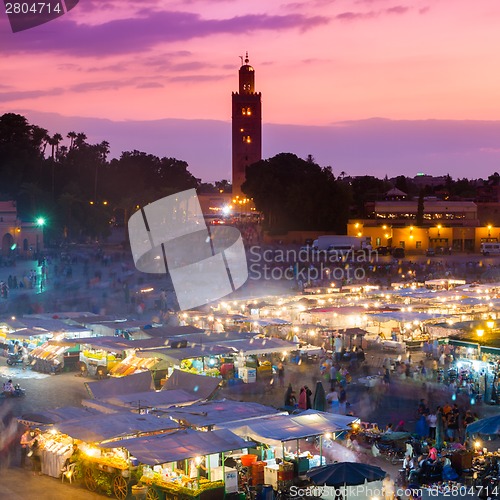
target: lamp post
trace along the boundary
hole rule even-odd
[[[42,244],[43,242],[43,229],[46,223],[46,221],[44,217],[37,217],[36,221],[35,221],[37,228],[41,229],[42,235]],[[39,252],[40,248],[39,239],[39,234],[37,230],[36,235],[36,251],[37,259]]]

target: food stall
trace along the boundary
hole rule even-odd
[[[42,434],[41,457],[42,473],[59,478],[68,462],[74,463],[73,476],[81,479],[90,491],[100,491],[121,500],[127,498],[131,486],[137,482],[138,461],[123,447],[101,448],[101,445],[111,443],[115,440],[145,435],[149,436],[171,432],[180,426],[171,420],[157,418],[152,415],[140,415],[129,412],[106,414],[93,414],[88,412],[82,417],[61,421],[51,426]]]
[[[175,405],[184,405],[209,398],[215,393],[221,382],[220,378],[202,376],[175,370],[159,391],[153,390],[152,377],[150,372],[140,372],[123,378],[111,378],[104,380],[85,383],[88,393],[93,399],[82,400],[82,404],[86,407],[92,408],[105,413],[127,410],[147,412],[154,409],[165,409]]]
[[[237,475],[236,471],[225,466],[225,452],[245,449],[254,443],[246,441],[225,429],[207,432],[201,432],[189,429],[183,429],[160,435],[139,437],[101,445],[103,449],[124,447],[142,464],[140,482],[148,486],[147,500],[162,500],[166,498],[177,498],[181,500],[222,500],[227,492],[234,492],[238,490]]]
[[[146,360],[154,358],[159,361],[154,365],[153,371],[159,375],[155,379],[160,375],[169,377],[176,369],[194,374],[203,375],[214,377],[220,377],[220,372],[221,358],[233,353],[232,349],[213,342],[201,344],[196,343],[184,342],[181,347],[166,347],[151,349],[141,349],[135,352],[134,356],[138,359]]]
[[[234,356],[234,373],[245,383],[253,383],[259,378],[272,378],[274,374],[273,359],[273,355],[281,359],[287,356],[292,351],[297,349],[297,343],[275,338],[269,338],[262,336],[256,336],[254,337],[235,340],[219,341],[219,345],[230,349]]]
[[[29,354],[29,358],[32,369],[44,373],[58,373],[64,370],[76,369],[79,358],[80,347],[72,342],[59,341],[51,340],[33,349]]]
[[[255,455],[255,461],[265,462],[263,479],[266,484],[271,484],[275,490],[290,486],[294,477],[304,475],[310,468],[326,464],[323,448],[325,438],[335,440],[351,430],[351,425],[360,421],[355,417],[338,415],[312,410],[308,410],[298,415],[285,415],[281,414],[249,420],[221,424],[216,427],[223,427],[246,439],[250,439],[265,446],[260,448],[261,456]],[[317,438],[318,454],[305,440],[309,438]],[[281,464],[276,464],[276,457],[282,460]],[[291,463],[292,476],[289,474],[290,468]]]

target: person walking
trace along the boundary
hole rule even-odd
[[[305,387],[304,385],[306,396],[306,409],[312,409],[312,399],[311,401],[312,392],[307,385]]]
[[[41,455],[42,439],[41,435],[40,430],[36,429],[34,438],[30,442],[30,450],[29,452],[32,463],[32,467],[33,475],[42,475],[41,468],[42,467],[41,460]]]
[[[303,386],[300,390],[298,404],[298,408],[302,410],[307,410],[307,401],[306,386]]]
[[[277,368],[279,385],[280,388],[284,388],[285,371],[283,363],[280,361],[278,364]]]
[[[347,396],[346,392],[344,388],[341,388],[339,394],[338,398],[339,400],[339,413],[343,415],[346,415],[347,400]]]
[[[383,478],[382,485],[382,490],[384,495],[384,499],[387,500],[394,500],[395,496],[395,484],[390,475],[388,473],[384,479]]]
[[[29,446],[31,441],[31,429],[27,428],[20,438],[21,452],[21,456],[20,467],[23,468],[26,466],[26,458],[29,450]]]
[[[331,405],[332,413],[337,414],[339,413],[339,395],[337,391],[335,385],[332,390],[327,394],[326,399]]]
[[[427,416],[427,422],[429,429],[429,435],[430,439],[435,440],[436,438],[436,431],[437,417],[436,412],[430,412]]]
[[[295,407],[296,401],[295,393],[293,390],[291,383],[290,383],[285,393],[284,404],[285,407]]]

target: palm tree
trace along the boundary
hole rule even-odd
[[[80,148],[85,144],[86,144],[85,140],[86,142],[87,137],[85,133],[77,133],[74,142],[74,146]]]
[[[59,151],[59,144],[61,140],[62,142],[63,136],[59,133],[55,133],[51,138],[49,137],[48,141],[52,148],[51,154],[52,168],[52,193],[54,199],[55,197],[55,168],[56,160],[55,158]]]
[[[98,170],[100,165],[104,165],[106,162],[106,158],[110,151],[110,145],[108,141],[102,141],[101,143],[94,146],[98,156],[99,161],[96,162],[95,176],[94,189],[94,201],[97,202],[97,192],[98,174]]]
[[[50,143],[52,147],[52,151],[51,154],[53,161],[55,157],[54,151],[54,147],[56,154],[59,150],[59,144],[63,139],[62,135],[59,133],[55,133],[52,137]]]
[[[71,139],[70,140],[70,144],[69,148],[70,150],[73,149],[75,138],[76,140],[77,136],[76,132],[72,131],[71,131],[67,134],[67,138]]]

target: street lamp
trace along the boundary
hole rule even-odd
[[[42,235],[42,241],[43,239],[43,227],[44,227],[46,223],[46,219],[43,217],[37,217],[35,221],[37,227],[41,229]],[[37,257],[38,259],[39,249],[39,235],[37,230],[36,237],[36,251]]]
[[[492,226],[491,224],[487,226],[488,232],[488,238],[491,238],[491,232]]]
[[[441,234],[440,235],[440,231],[442,227],[442,226],[443,225],[439,224],[437,226],[437,237],[440,238]]]

